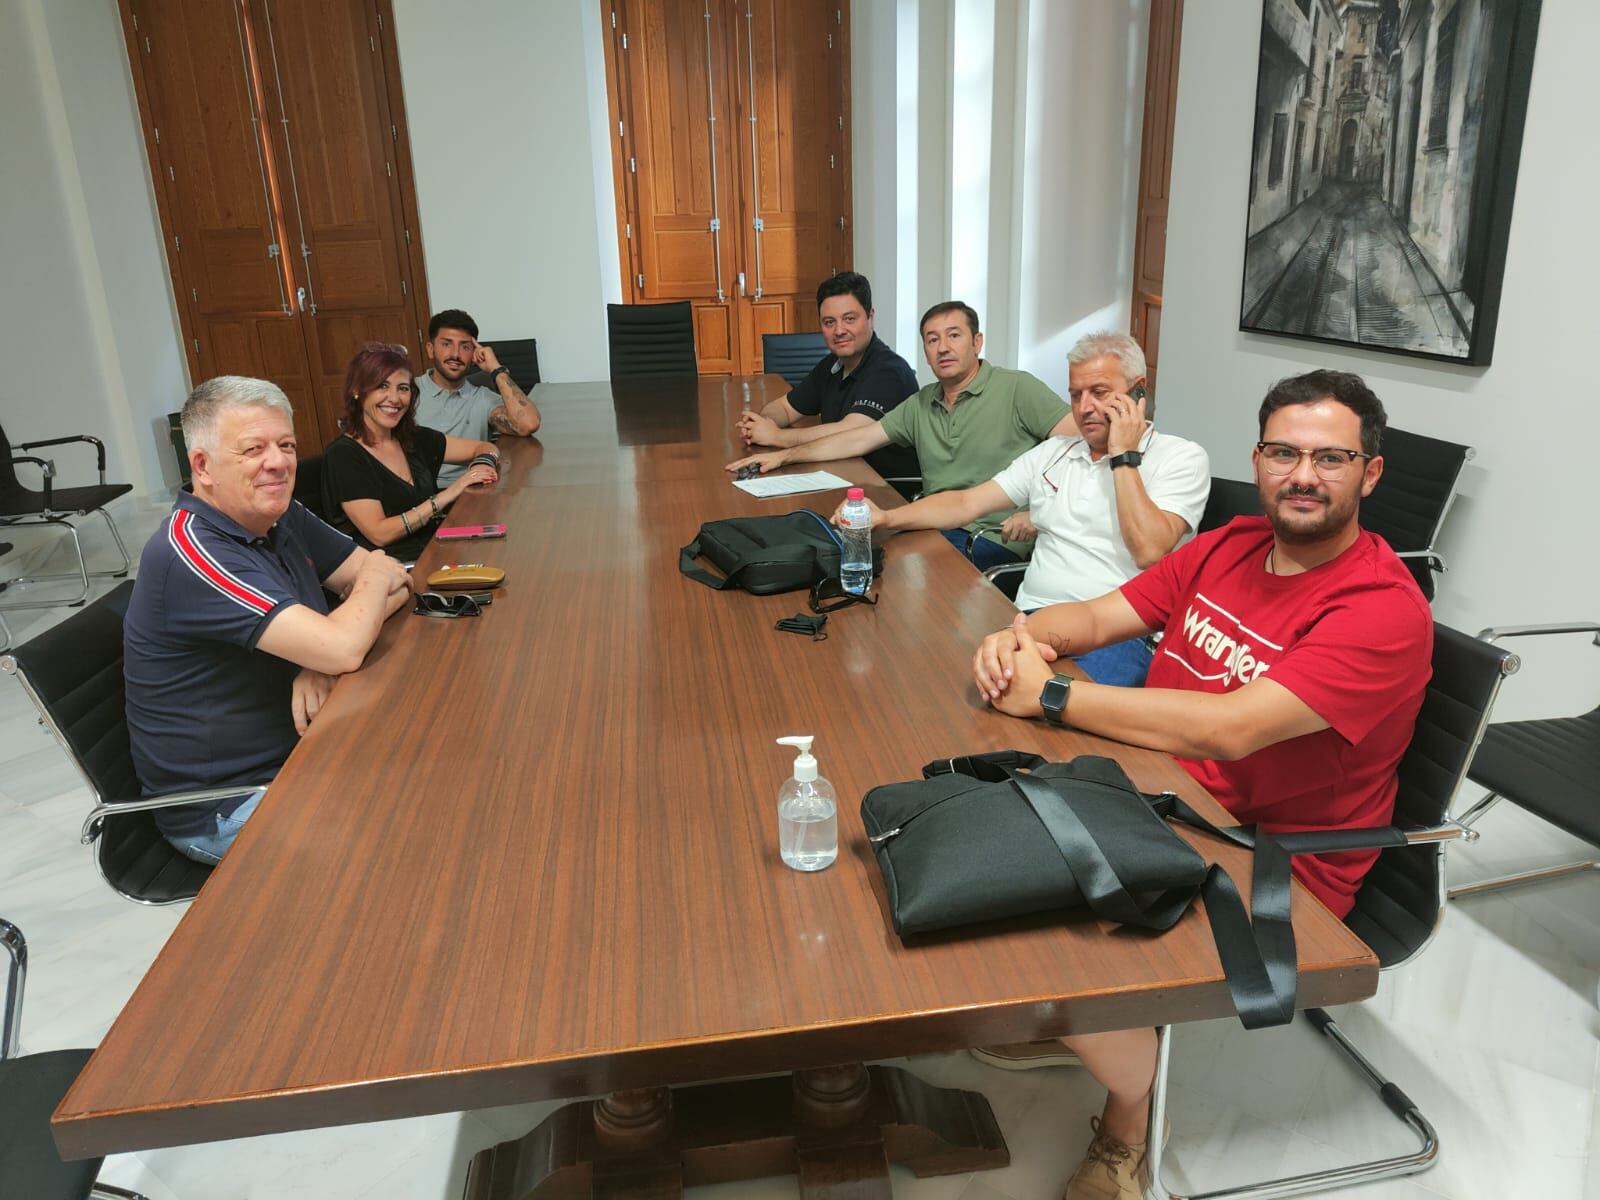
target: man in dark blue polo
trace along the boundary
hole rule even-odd
[[[797,387],[757,412],[741,416],[741,431],[748,446],[788,447],[801,445],[836,432],[877,422],[919,389],[911,366],[875,334],[870,282],[857,272],[841,272],[824,281],[818,288],[817,299],[821,329],[830,352]],[[889,445],[865,455],[867,463],[884,478],[909,478],[921,475],[914,450],[908,446]],[[800,428],[791,427],[802,416],[819,416],[819,424]]]
[[[218,801],[155,811],[163,835],[192,859],[218,862],[328,695],[337,675],[357,670],[386,619],[410,597],[410,578],[395,559],[359,547],[292,500],[297,457],[290,404],[280,389],[265,381],[225,375],[200,385],[185,404],[182,421],[194,483],[144,549],[124,626],[126,701],[132,757],[145,796],[240,786],[240,792]],[[347,596],[330,614],[323,588]]]

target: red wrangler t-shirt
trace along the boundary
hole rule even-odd
[[[1381,826],[1392,821],[1398,763],[1409,743],[1431,669],[1433,617],[1415,580],[1385,542],[1365,530],[1339,557],[1299,575],[1277,576],[1264,569],[1274,534],[1266,517],[1247,517],[1193,540],[1120,588],[1146,625],[1164,631],[1145,686],[1217,693],[1230,692],[1264,675],[1290,691],[1327,722],[1330,728],[1272,745],[1237,761],[1178,760],[1235,818],[1276,833]],[[1294,873],[1338,916],[1347,914],[1376,850],[1295,858]]]

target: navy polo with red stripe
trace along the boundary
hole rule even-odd
[[[202,788],[266,783],[278,771],[298,741],[291,710],[292,683],[300,667],[256,648],[261,636],[275,615],[297,604],[326,615],[329,610],[322,584],[357,547],[295,501],[265,536],[252,533],[193,494],[180,493],[170,517],[144,547],[124,626],[126,703],[132,755],[143,793],[148,796]],[[179,837],[201,831],[212,814],[240,804],[249,792],[217,804],[157,811],[162,831]]]

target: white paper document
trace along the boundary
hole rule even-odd
[[[804,473],[776,476],[759,476],[745,480],[734,480],[734,486],[758,498],[771,498],[847,488],[854,486],[847,480],[826,471],[816,471]]]

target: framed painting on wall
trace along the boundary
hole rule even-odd
[[[1263,0],[1240,328],[1485,366],[1491,359],[1541,0]]]

